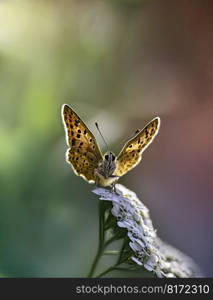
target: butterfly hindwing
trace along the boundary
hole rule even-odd
[[[64,104],[62,108],[62,117],[64,124],[66,134],[66,138],[68,146],[71,147],[67,150],[67,154],[66,156],[67,160],[72,166],[76,174],[82,177],[91,183],[95,181],[94,172],[98,166],[98,162],[102,159],[102,154],[94,136],[92,133],[81,119],[68,105]]]
[[[141,160],[143,151],[149,146],[158,132],[160,124],[160,119],[161,118],[157,117],[147,124],[144,129],[143,129],[127,142],[122,149],[117,158],[116,166],[116,170],[115,174],[118,176],[122,176],[125,174],[137,165]]]

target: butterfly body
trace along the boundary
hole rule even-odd
[[[116,182],[119,178],[124,175],[133,168],[141,161],[142,153],[148,146],[151,143],[158,132],[160,124],[160,118],[158,117],[154,119],[141,130],[137,130],[134,137],[129,140],[124,146],[117,157],[110,150],[103,155],[98,145],[94,136],[85,124],[72,108],[65,104],[62,107],[62,117],[65,129],[68,148],[66,155],[67,162],[70,163],[76,175],[83,177],[87,181],[103,187],[110,186]]]
[[[118,181],[119,177],[120,176],[112,175],[108,177],[105,177],[105,176],[99,173],[98,172],[97,174],[95,170],[95,178],[96,178],[95,183],[97,186],[108,187],[106,186],[111,186],[116,182]]]

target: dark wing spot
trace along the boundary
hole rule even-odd
[[[129,148],[132,148],[132,145],[130,145]]]
[[[73,125],[71,123],[70,125],[71,129],[73,129]]]
[[[92,142],[92,138],[91,137],[89,141]]]
[[[77,118],[75,121],[75,126],[78,127],[78,125],[80,122]]]
[[[71,130],[71,135],[74,136],[74,132],[72,131]]]
[[[138,141],[138,145],[140,142],[140,138]]]
[[[86,135],[87,131],[85,129],[84,131],[84,135]]]
[[[81,131],[82,130],[78,129],[78,133],[81,133]]]
[[[72,141],[72,145],[73,147],[76,143],[76,141],[73,137]]]
[[[83,144],[83,142],[80,142],[81,147]]]
[[[80,138],[81,135],[79,134],[77,134],[77,138]]]

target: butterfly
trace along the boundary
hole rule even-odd
[[[66,137],[66,141],[69,148],[66,153],[66,159],[68,163],[70,163],[76,175],[80,176],[90,183],[95,183],[96,185],[105,187],[114,185],[120,177],[124,175],[136,166],[138,165],[142,158],[142,153],[151,143],[153,141],[159,130],[160,124],[160,118],[157,117],[150,121],[142,130],[138,130],[134,136],[126,142],[117,157],[113,152],[108,151],[103,155],[93,134],[82,120],[73,109],[66,104],[62,105],[62,118],[64,125]]]

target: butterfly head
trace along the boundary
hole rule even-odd
[[[116,168],[116,156],[110,151],[109,151],[104,154],[103,164],[102,162],[103,165],[102,166],[104,170],[106,177],[108,177],[112,176]]]
[[[110,168],[111,169],[115,169],[115,164],[116,156],[111,151],[107,151],[104,156],[104,164]]]
[[[116,156],[110,151],[108,151],[104,154],[103,159],[100,163],[98,169],[98,173],[102,175],[106,178],[108,178],[113,175],[114,172],[116,168]]]

